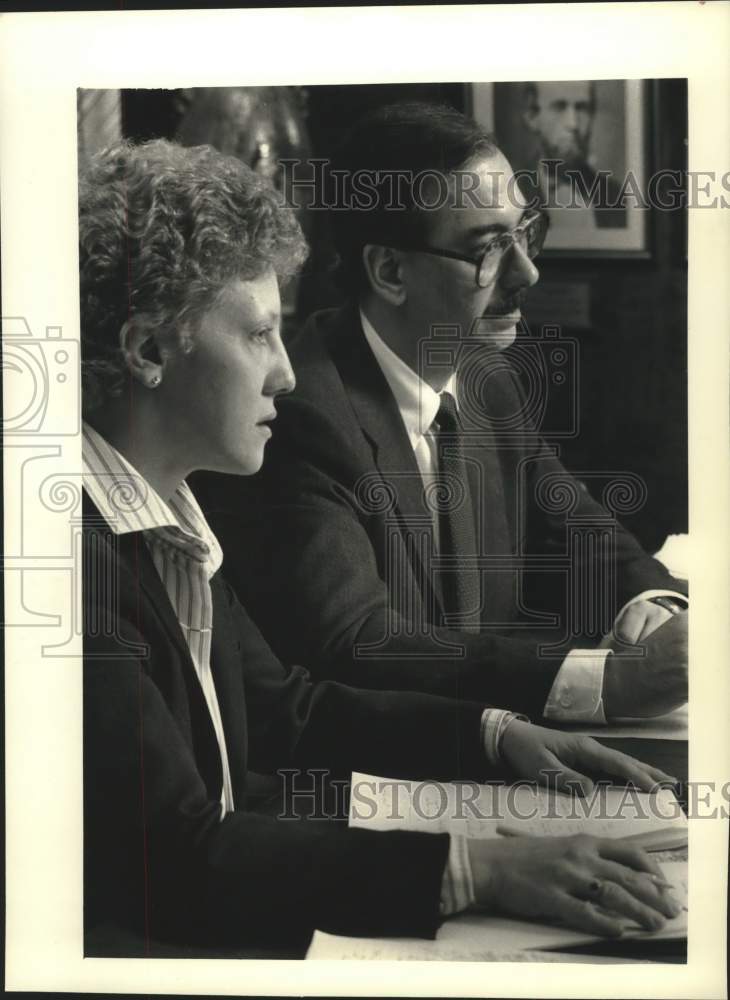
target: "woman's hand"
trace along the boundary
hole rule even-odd
[[[516,777],[550,785],[560,791],[577,792],[590,796],[594,786],[587,772],[603,776],[609,776],[632,782],[639,790],[650,791],[659,783],[676,784],[677,779],[628,755],[606,748],[590,737],[548,729],[515,719],[509,723],[502,737],[501,755]]]
[[[634,921],[647,930],[659,930],[664,924],[664,920],[678,915],[681,909],[676,900],[663,889],[664,879],[656,863],[641,849],[628,846],[617,840],[580,835],[571,837],[523,837],[500,840],[469,840],[468,846],[477,903],[493,911],[540,920],[558,920],[575,929],[607,936],[620,936],[626,920]]]

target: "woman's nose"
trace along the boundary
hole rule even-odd
[[[274,395],[286,394],[292,392],[296,385],[296,379],[284,344],[279,338],[268,380],[267,380],[269,392]]]

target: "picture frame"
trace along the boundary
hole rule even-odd
[[[543,253],[547,257],[591,257],[647,259],[651,257],[651,209],[646,199],[646,187],[650,172],[651,99],[649,81],[637,79],[552,81],[472,83],[466,101],[472,116],[491,133],[514,169],[524,196],[546,210],[551,221]]]

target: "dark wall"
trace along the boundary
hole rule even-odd
[[[565,328],[565,334],[576,339],[579,351],[579,437],[562,444],[566,464],[575,469],[631,471],[642,476],[648,488],[648,501],[640,511],[623,519],[650,551],[656,551],[668,534],[688,531],[687,472],[687,307],[686,208],[650,211],[650,258],[539,260],[542,284],[567,281],[587,284],[590,307],[590,324],[584,329]],[[649,109],[650,169],[686,170],[687,138],[687,92],[685,80],[652,81],[653,97]]]
[[[687,531],[687,470],[686,211],[651,211],[651,249],[647,259],[579,256],[538,259],[541,275],[539,305],[526,302],[525,315],[532,335],[539,335],[544,324],[553,322],[550,297],[569,286],[587,301],[588,318],[575,327],[565,309],[559,310],[561,335],[577,345],[577,406],[579,434],[567,440],[555,439],[569,468],[585,471],[630,471],[645,479],[649,499],[640,511],[624,519],[650,551],[658,549],[667,535]],[[319,86],[306,88],[307,123],[313,155],[327,159],[341,134],[363,111],[400,99],[438,100],[464,109],[469,93],[463,84]],[[650,81],[647,129],[651,169],[686,170],[687,96],[685,80]],[[176,91],[122,91],[123,127],[126,135],[141,139],[157,135],[173,136],[183,105]],[[329,272],[333,252],[328,238],[326,212],[315,212],[308,232],[313,252],[298,291],[298,317],[342,300]],[[561,424],[573,382],[569,379],[562,387],[552,386],[545,422],[546,431]]]

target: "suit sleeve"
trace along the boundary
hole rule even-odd
[[[309,673],[301,666],[285,667],[276,657],[230,589],[226,587],[229,609],[240,644],[249,729],[249,757],[251,769],[266,773],[288,766],[328,769],[329,773],[349,777],[352,770],[413,779],[483,779],[488,769],[479,731],[484,704],[412,692],[364,690],[332,681],[313,683]]]
[[[348,829],[333,820],[286,820],[237,809],[220,820],[220,801],[210,795],[196,766],[194,755],[162,693],[142,662],[124,655],[124,649],[111,640],[89,639],[85,646],[84,685],[85,912],[87,921],[122,921],[145,936],[214,944],[300,941],[316,927],[338,933],[433,936],[438,925],[441,881],[448,850],[447,836],[399,832],[385,833]],[[399,726],[414,755],[425,741],[427,725],[451,721],[450,735],[440,737],[441,748],[452,739],[456,750],[442,768],[448,771],[458,750],[453,728],[474,720],[478,706],[455,714],[453,705],[385,704],[374,714],[349,691],[340,700],[325,688],[316,699],[304,672],[278,673],[270,660],[260,661],[250,675],[251,758],[259,765],[290,760],[323,765],[336,750],[339,731],[346,755],[358,743],[362,762],[385,763],[383,757],[367,755],[367,743],[378,745],[381,724],[390,750]],[[138,643],[142,638],[133,628],[123,627],[123,638]],[[423,707],[423,720],[414,720]]]

